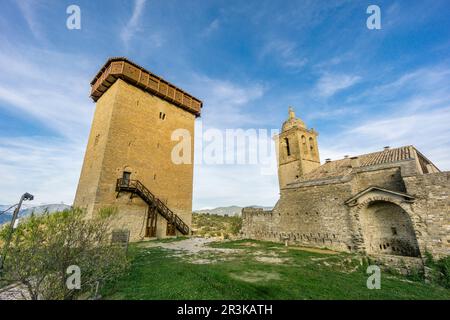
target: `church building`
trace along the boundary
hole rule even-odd
[[[393,148],[388,147],[371,153],[348,157],[333,161],[328,159],[321,164],[319,155],[318,134],[314,129],[309,129],[301,119],[295,117],[294,111],[290,107],[288,119],[283,124],[281,133],[275,137],[278,153],[278,170],[280,190],[280,198],[273,210],[267,211],[255,208],[244,208],[242,212],[243,220],[242,235],[246,238],[271,241],[278,241],[310,247],[327,248],[338,251],[357,252],[373,256],[383,260],[400,261],[420,264],[426,252],[438,257],[450,254],[450,172],[441,172],[431,161],[412,145]]]

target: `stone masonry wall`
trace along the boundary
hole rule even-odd
[[[375,186],[398,192],[407,192],[401,173],[405,164],[390,167],[376,167],[371,170],[366,168],[357,171],[350,176],[332,179],[326,182],[322,181],[310,181],[288,188],[282,189],[280,199],[272,211],[263,211],[259,209],[247,208],[243,209],[243,224],[242,233],[244,237],[255,239],[273,241],[283,241],[287,238],[289,242],[312,247],[323,247],[343,251],[360,251],[362,238],[360,221],[355,218],[350,209],[345,203],[349,198],[371,186]],[[389,224],[389,231],[393,227]]]
[[[421,249],[429,252],[438,257],[446,255],[450,255],[450,172],[443,172],[439,173],[435,173],[405,177],[404,179],[408,193],[416,198],[412,205],[412,210],[417,217],[416,230],[417,236]]]
[[[370,187],[374,186],[394,191],[402,192],[406,192],[405,186],[401,174],[401,167],[382,168],[374,170],[359,170],[352,181],[352,194],[355,194],[364,190]]]
[[[288,189],[284,189],[276,206],[272,211],[266,212],[256,209],[243,208],[243,224],[242,233],[244,237],[261,240],[274,241],[282,241],[286,240],[290,243],[321,248],[323,247],[343,251],[348,251],[352,249],[352,232],[347,209],[343,204],[352,190],[349,183],[336,184]]]

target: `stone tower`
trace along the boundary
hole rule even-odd
[[[117,207],[118,215],[114,222],[114,228],[129,231],[131,240],[139,240],[145,237],[162,237],[179,234],[190,234],[192,211],[194,124],[196,117],[200,116],[202,105],[201,101],[125,58],[113,58],[108,60],[92,81],[91,97],[97,103],[79,182],[73,206],[85,209],[91,218],[101,207]],[[172,154],[182,139],[191,150],[183,149],[185,161],[173,161]],[[183,137],[178,134],[183,132]]]
[[[320,166],[320,160],[317,139],[318,133],[312,129],[308,130],[304,122],[300,119],[296,117],[293,108],[289,106],[289,117],[283,124],[281,133],[274,138],[277,144],[278,158],[278,171],[280,190],[288,184],[294,181],[307,173]]]

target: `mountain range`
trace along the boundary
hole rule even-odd
[[[69,208],[70,210],[71,206],[64,204],[51,204],[35,206],[31,206],[24,204],[21,209],[19,213],[19,218],[23,218],[28,216],[32,213],[41,214],[47,211],[50,213],[58,211],[62,211]],[[234,205],[232,206],[222,207],[218,207],[210,209],[206,209],[194,210],[194,213],[204,214],[206,213],[219,215],[223,216],[225,215],[232,216],[237,215],[241,215],[241,211],[243,207]],[[8,222],[11,220],[14,209],[10,209],[6,214],[0,214],[0,225]],[[266,207],[254,205],[249,207],[259,208],[263,208],[265,210],[271,210],[273,207]],[[0,213],[4,210],[8,209],[11,205],[0,205]]]
[[[19,213],[19,218],[23,218],[29,216],[34,212],[36,214],[41,214],[47,211],[51,213],[58,211],[62,211],[66,209],[70,209],[71,206],[64,204],[46,204],[48,205],[31,206],[23,205]],[[5,213],[0,215],[0,224],[6,223],[11,221],[12,215],[14,211],[14,208]],[[0,205],[0,214],[4,210],[8,209],[12,205]]]

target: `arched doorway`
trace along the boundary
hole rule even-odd
[[[420,253],[418,244],[410,217],[400,206],[394,203],[386,201],[380,201],[376,200],[369,203],[361,210],[360,219],[363,236],[366,250],[368,254],[386,254],[403,256],[418,257]]]

